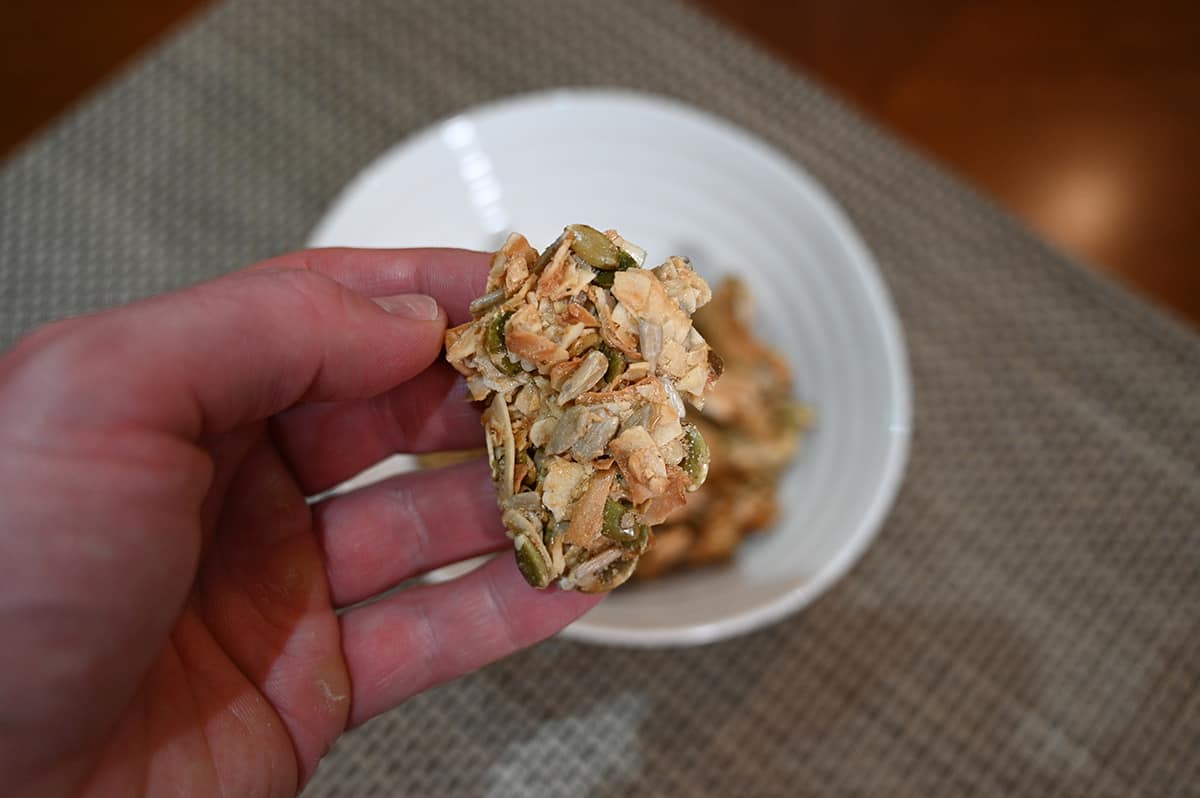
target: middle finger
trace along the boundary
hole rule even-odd
[[[402,581],[436,568],[510,546],[502,526],[486,461],[481,459],[436,470],[403,474],[315,505],[313,509],[316,530],[324,558],[334,607],[347,606],[379,594]]]
[[[297,406],[275,417],[271,430],[273,438],[306,495],[313,495],[339,484],[393,454],[480,448],[484,443],[479,410],[469,402],[465,384],[448,364],[436,363],[415,378],[381,395],[368,399],[331,403],[317,403]]]

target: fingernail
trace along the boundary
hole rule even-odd
[[[436,320],[440,315],[440,309],[436,300],[429,296],[421,294],[402,294],[393,296],[373,298],[374,302],[392,315],[411,320],[429,321]]]

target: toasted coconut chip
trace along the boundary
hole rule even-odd
[[[603,520],[603,512],[615,475],[611,472],[598,472],[593,476],[587,489],[574,509],[570,525],[565,536],[566,542],[589,550],[593,549],[601,538],[600,534]]]

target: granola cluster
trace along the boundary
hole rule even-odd
[[[650,529],[684,507],[688,493],[702,486],[709,468],[709,450],[697,425],[687,421],[685,404],[702,409],[722,366],[690,318],[712,295],[685,258],[673,257],[654,269],[644,269],[645,252],[610,230],[604,233],[585,225],[572,225],[539,255],[522,235],[512,234],[493,258],[486,293],[471,305],[474,320],[446,332],[446,358],[465,378],[473,399],[489,403],[483,415],[489,461],[506,530],[514,542],[518,565],[529,584],[542,589],[557,580],[561,587],[589,592],[607,591],[627,580],[651,544]]]
[[[701,410],[689,410],[688,421],[700,431],[710,447],[713,462],[707,483],[690,497],[686,507],[676,509],[655,532],[655,546],[638,562],[637,577],[652,578],[683,566],[708,564],[729,559],[746,536],[773,524],[779,513],[777,484],[812,422],[812,409],[793,398],[790,370],[784,359],[754,334],[752,302],[744,282],[730,277],[719,285],[711,302],[694,316],[695,326],[724,361],[724,373]]]

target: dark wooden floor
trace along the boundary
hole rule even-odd
[[[908,142],[980,186],[1049,239],[1197,323],[1200,316],[1200,2],[1082,0],[794,0],[692,0],[831,87]],[[8,152],[172,26],[208,3],[200,0],[49,0],[40,4],[8,3],[0,13],[0,91],[8,103],[0,124],[0,153]]]

